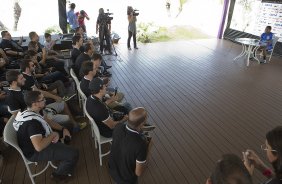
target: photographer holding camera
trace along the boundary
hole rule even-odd
[[[111,21],[113,18],[114,17],[110,17],[111,13],[104,13],[104,9],[102,8],[100,8],[99,11],[99,13],[96,24],[96,34],[98,34],[98,29],[99,31],[100,49],[101,54],[103,54],[104,44],[104,38],[106,41],[107,47],[106,49],[110,52],[108,53],[112,54],[111,49],[110,39],[111,27]]]
[[[127,7],[127,8],[128,22],[129,20],[128,31],[128,35],[127,46],[129,50],[131,50],[130,43],[132,35],[133,37],[134,48],[137,49],[138,49],[136,42],[136,20],[137,22],[136,16],[137,16],[140,14],[135,12],[139,10],[135,10],[130,6]]]
[[[87,98],[86,103],[86,109],[89,114],[95,121],[96,122],[99,129],[101,135],[105,137],[112,137],[112,133],[115,126],[120,123],[127,121],[128,117],[127,115],[129,111],[129,108],[128,110],[124,107],[120,106],[116,106],[112,111],[108,106],[108,104],[112,102],[117,100],[117,96],[115,95],[111,97],[111,98],[104,102],[103,99],[106,94],[106,82],[100,78],[96,77],[98,78],[93,78],[89,84],[89,88],[91,92],[91,95]]]

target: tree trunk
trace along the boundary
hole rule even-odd
[[[19,4],[18,0],[15,0],[14,3],[14,25],[13,30],[16,31],[17,31],[18,22],[21,15],[21,12],[22,10]]]
[[[5,30],[7,29],[4,24],[0,21],[0,31]]]

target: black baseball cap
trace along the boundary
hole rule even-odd
[[[90,83],[89,84],[89,88],[91,92],[92,93],[96,94],[100,92],[99,91],[103,88],[103,85],[105,85],[105,81],[98,77],[97,77],[93,79],[92,79]]]

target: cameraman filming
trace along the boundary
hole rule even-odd
[[[99,31],[100,49],[100,53],[103,54],[104,44],[104,39],[106,40],[106,44],[107,44],[106,48],[109,52],[109,54],[112,54],[111,49],[110,39],[111,27],[111,23],[112,17],[109,17],[110,13],[104,13],[104,9],[102,8],[100,8],[99,11],[99,13],[96,24],[96,34],[98,34],[98,29]]]
[[[131,50],[130,43],[132,35],[133,37],[134,48],[137,49],[138,49],[136,42],[136,20],[137,22],[136,16],[140,15],[134,11],[138,11],[132,8],[132,6],[128,6],[127,8],[128,22],[129,20],[128,31],[128,37],[127,44],[128,50]]]

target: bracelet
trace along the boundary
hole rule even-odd
[[[265,169],[262,173],[263,175],[267,177],[271,177],[272,176],[272,172],[271,169]]]

